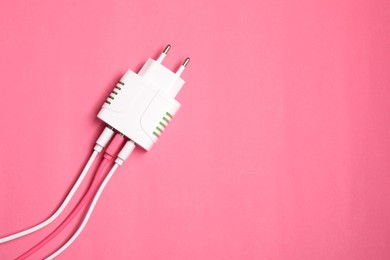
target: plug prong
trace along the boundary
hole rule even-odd
[[[164,49],[163,52],[165,54],[167,54],[171,47],[172,46],[168,44]]]
[[[185,68],[188,64],[190,60],[190,59],[191,58],[187,57],[179,68],[176,73],[177,76],[180,76],[184,70]]]
[[[190,59],[188,56],[184,61],[182,65],[182,66],[186,67],[190,60]]]
[[[164,49],[163,51],[157,60],[158,63],[161,63],[169,51],[171,47],[172,46],[168,44]]]

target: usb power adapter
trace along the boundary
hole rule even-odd
[[[158,139],[161,134],[180,107],[180,103],[175,98],[185,82],[180,76],[189,61],[187,57],[176,73],[173,72],[161,64],[162,61],[170,49],[170,45],[167,45],[158,60],[148,59],[138,74],[130,70],[125,73],[119,81],[105,102],[98,114],[99,118],[137,144],[148,151]]]

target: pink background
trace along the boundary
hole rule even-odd
[[[150,153],[138,149],[110,182],[84,232],[59,259],[358,259],[390,259],[390,5],[390,1],[336,0],[311,1],[265,0],[124,1],[53,1],[0,1],[0,60],[1,92],[0,115],[2,123],[0,141],[0,235],[5,235],[37,223],[50,215],[60,203],[80,172],[103,125],[95,116],[114,84],[128,68],[138,70],[148,57],[156,58],[167,42],[174,46],[163,64],[174,70],[188,54],[192,59],[183,77],[187,82],[178,97],[183,107]],[[55,224],[27,237],[0,246],[0,259],[10,259],[19,255],[40,240],[61,222],[63,215]],[[61,235],[31,259],[43,258],[58,247],[74,230],[76,222]]]

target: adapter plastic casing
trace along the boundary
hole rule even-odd
[[[180,103],[174,99],[185,82],[180,76],[182,69],[175,73],[165,67],[161,63],[161,55],[158,61],[149,58],[138,74],[130,70],[125,73],[107,99],[98,114],[99,118],[142,147],[147,150],[151,148],[180,107]]]

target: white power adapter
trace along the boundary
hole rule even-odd
[[[180,107],[180,103],[175,98],[185,82],[180,76],[189,61],[187,57],[176,73],[173,72],[161,64],[170,48],[168,44],[157,60],[148,59],[138,74],[130,70],[125,73],[107,99],[97,116],[106,123],[148,151],[158,139],[161,134]]]

